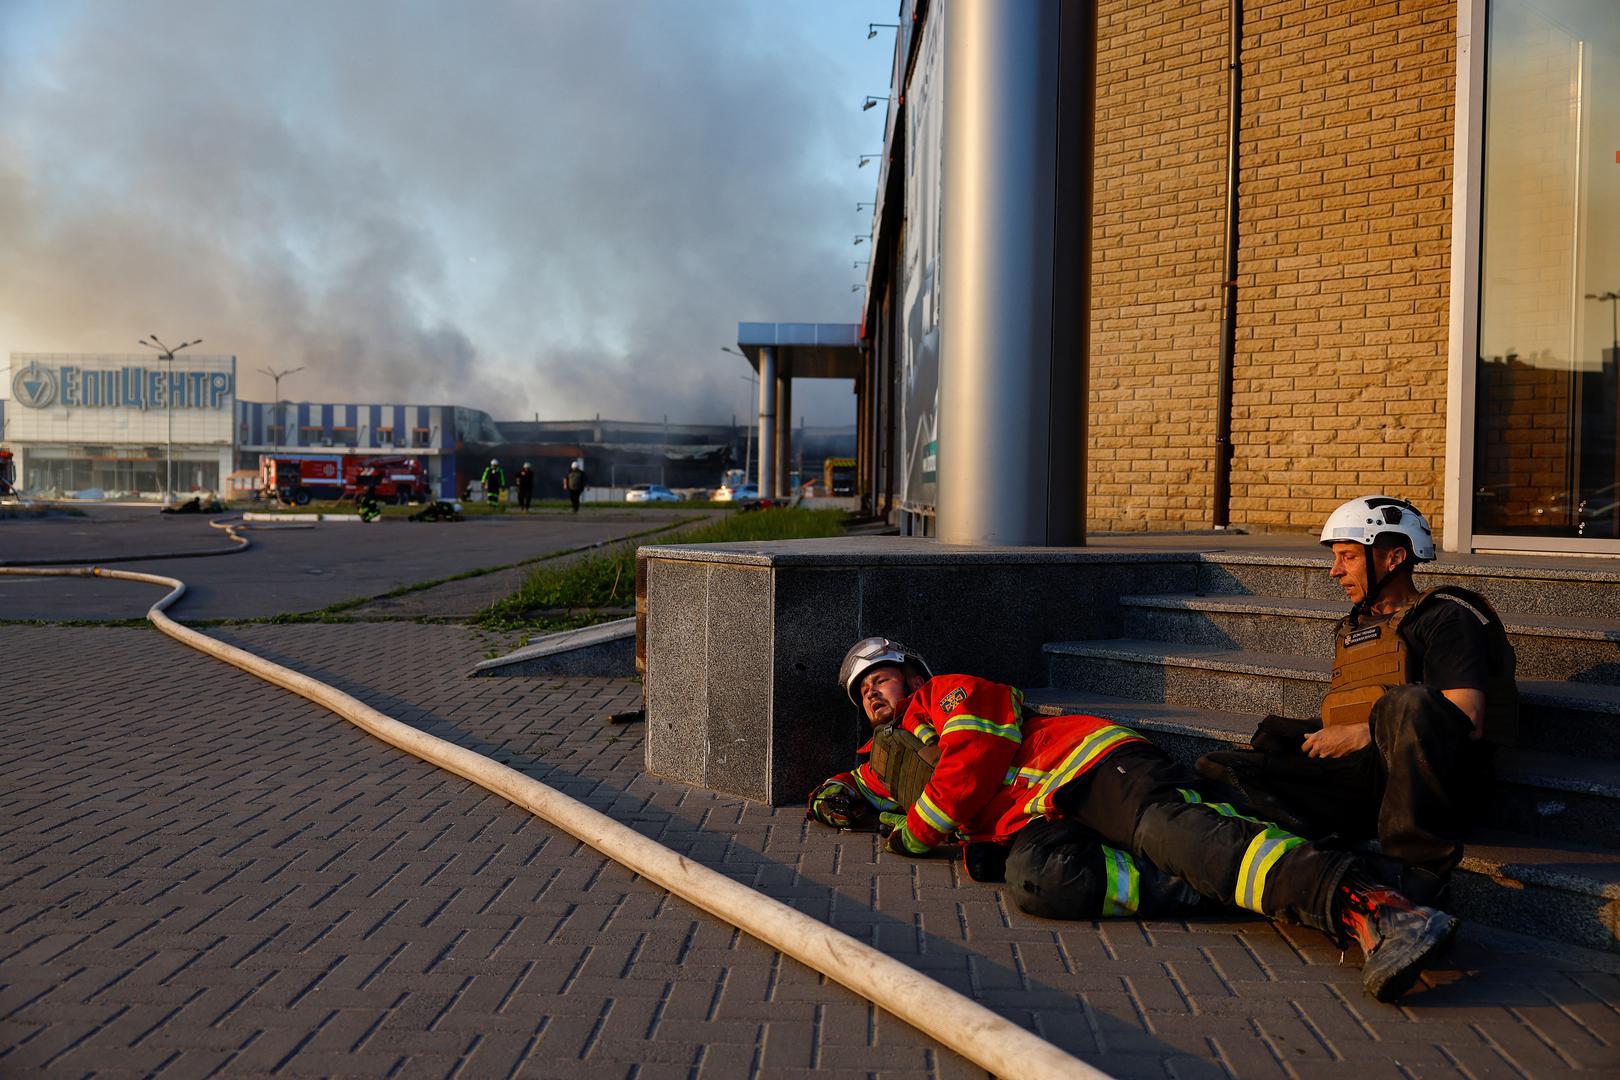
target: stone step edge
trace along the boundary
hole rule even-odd
[[[1589,847],[1554,848],[1537,844],[1533,839],[1513,837],[1500,832],[1488,832],[1466,843],[1459,869],[1487,877],[1506,887],[1515,888],[1530,884],[1609,901],[1620,900],[1620,854]],[[1587,855],[1588,861],[1575,863],[1582,871],[1570,871],[1571,855]]]
[[[1421,565],[1416,569],[1419,580],[1426,576],[1499,578],[1526,581],[1583,582],[1597,584],[1620,584],[1620,572],[1583,566],[1560,567],[1533,567],[1453,562],[1442,560]],[[1206,550],[1198,553],[1199,561],[1222,565],[1268,566],[1317,570],[1325,574],[1331,568],[1332,558],[1303,555],[1287,555],[1271,553]]]
[[[1025,692],[1025,702],[1047,716],[1079,711],[1149,732],[1183,736],[1195,736],[1236,747],[1246,747],[1261,718],[1257,715],[1205,710],[1053,688],[1039,688]],[[1620,761],[1568,757],[1536,751],[1510,750],[1502,753],[1496,765],[1499,780],[1548,790],[1620,800]]]
[[[1255,652],[1228,648],[1130,639],[1096,639],[1092,640],[1048,642],[1041,647],[1044,655],[1113,660],[1217,671],[1325,684],[1331,681],[1331,658]],[[1519,679],[1521,700],[1537,704],[1580,709],[1605,714],[1620,715],[1620,687],[1607,684]]]
[[[1334,601],[1264,596],[1249,594],[1158,594],[1120,597],[1119,606],[1127,608],[1178,611],[1200,611],[1264,615],[1335,622],[1347,612],[1347,606]],[[1537,616],[1508,611],[1501,613],[1508,633],[1530,636],[1620,642],[1620,621],[1584,619],[1558,616]]]

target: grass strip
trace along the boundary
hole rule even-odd
[[[513,595],[496,602],[474,619],[476,624],[492,630],[523,630],[546,632],[576,628],[624,617],[619,612],[602,612],[594,609],[621,607],[633,601],[636,552],[640,544],[620,544],[562,567],[540,567]],[[728,516],[696,527],[684,528],[662,539],[660,544],[698,544],[814,538],[841,535],[846,514],[840,510],[810,510],[794,508],[776,508]],[[535,614],[546,609],[569,609],[566,616]]]

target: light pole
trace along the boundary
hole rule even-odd
[[[1585,299],[1609,303],[1611,307],[1611,351],[1610,356],[1601,367],[1606,367],[1607,363],[1613,363],[1620,367],[1620,291],[1609,290],[1599,294],[1592,293],[1584,294]],[[1620,426],[1617,425],[1615,433],[1615,473],[1620,474]],[[1616,509],[1610,523],[1611,533],[1620,535],[1620,504],[1616,504]],[[1619,474],[1614,479],[1620,480]]]
[[[279,383],[282,378],[303,370],[303,366],[278,372],[268,368],[258,369],[258,371],[272,378],[274,387],[275,407],[278,435],[276,443],[278,447],[284,445],[285,432],[284,413],[279,392]]]
[[[748,425],[745,429],[745,454],[744,483],[747,483],[752,466],[752,455],[753,425]],[[748,382],[750,386],[750,401],[757,401],[757,391],[755,387],[758,378],[753,375],[744,376],[740,375],[739,379]],[[747,359],[746,355],[727,346],[722,346],[721,351]]]
[[[138,344],[157,350],[161,359],[169,365],[165,393],[167,422],[165,505],[173,499],[172,455],[172,426],[173,362],[176,354],[188,347],[202,343],[202,339],[186,342],[172,348],[163,344],[155,334],[150,334],[150,341],[143,339],[139,340]]]
[[[1600,294],[1586,293],[1584,298],[1601,302],[1611,303],[1612,345],[1613,353],[1616,363],[1620,363],[1620,291],[1610,290]]]

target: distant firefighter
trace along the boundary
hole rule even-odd
[[[490,463],[483,472],[481,482],[484,488],[488,502],[494,506],[500,506],[502,494],[507,487],[506,476],[497,459],[491,459]]]
[[[518,501],[521,509],[525,512],[530,511],[533,493],[535,475],[530,464],[525,462],[516,477],[516,488]]]
[[[573,512],[578,514],[581,498],[588,485],[588,477],[584,469],[584,459],[575,459],[572,463],[570,470],[563,482],[563,486],[569,497]]]

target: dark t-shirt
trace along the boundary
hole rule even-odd
[[[1413,680],[1435,690],[1468,689],[1486,691],[1489,672],[1490,645],[1482,618],[1463,599],[1442,593],[1432,597],[1402,622],[1399,632],[1408,645],[1413,663]]]

